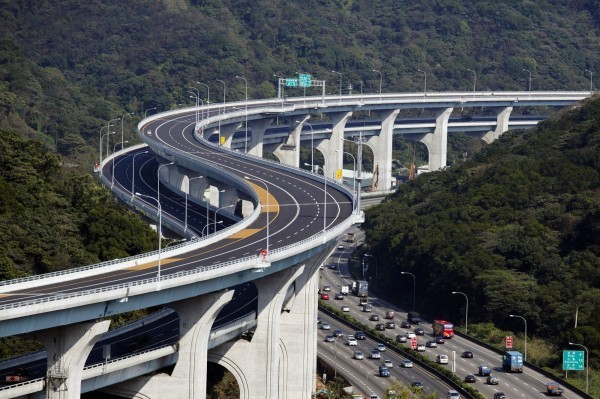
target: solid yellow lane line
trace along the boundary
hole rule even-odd
[[[158,263],[158,261],[154,261],[152,262],[146,263],[128,268],[124,269],[125,270],[132,270],[136,271],[143,270],[155,267],[157,267]],[[165,259],[161,259],[161,266],[164,265],[182,260],[184,258],[167,258]]]
[[[271,214],[275,214],[273,218],[275,218],[279,213],[280,207],[277,201],[273,195],[260,185],[256,184],[249,180],[247,181],[253,188],[257,193],[259,197],[259,202],[262,204],[261,213],[266,213],[267,211]],[[267,195],[268,197],[268,207],[267,204]]]

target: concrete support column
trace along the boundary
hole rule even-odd
[[[381,130],[378,136],[372,136],[368,139],[367,143],[373,151],[375,164],[378,165],[379,171],[379,181],[375,191],[386,191],[391,189],[393,180],[392,173],[392,145],[394,124],[400,109],[383,112],[382,117]]]
[[[325,139],[321,141],[317,147],[325,157],[325,164],[324,169],[326,177],[334,179],[337,177],[337,171],[343,168],[343,145],[344,131],[347,120],[351,117],[352,112],[341,112],[328,114],[331,118],[333,129],[330,139]]]
[[[233,297],[234,291],[230,290],[209,294],[172,303],[168,306],[177,312],[180,318],[180,336],[177,362],[171,375],[162,373],[149,376],[144,376],[129,380],[112,387],[113,391],[122,396],[139,397],[171,399],[194,399],[206,397],[207,359],[208,344],[211,328],[217,316],[222,309]]]
[[[48,369],[47,371],[46,398],[51,399],[79,399],[81,394],[81,379],[84,365],[87,358],[94,345],[108,329],[110,324],[109,320],[98,322],[88,322],[75,324],[43,330],[34,335],[33,338],[42,342],[46,348]]]
[[[427,147],[429,152],[429,172],[440,170],[446,166],[447,160],[447,144],[448,124],[448,120],[454,108],[445,108],[438,111],[436,115],[436,126],[434,132],[425,134],[420,141],[424,143]]]
[[[300,372],[296,365],[292,368],[286,358],[289,354],[288,350],[282,358],[281,337],[282,309],[291,284],[301,275],[304,267],[292,267],[255,281],[258,288],[257,327],[250,341],[241,339],[235,342],[226,343],[210,351],[208,359],[225,367],[234,374],[240,388],[240,397],[244,399],[257,399],[272,398],[285,399],[289,397],[305,398],[308,396],[285,396],[288,391],[280,392],[280,383],[282,362],[285,362],[284,369],[285,374]],[[296,334],[295,339],[303,339]],[[291,316],[286,313],[286,320]]]
[[[280,350],[282,354],[280,373],[280,392],[282,398],[310,398],[315,389],[317,340],[317,323],[319,279],[318,267],[325,259],[324,257],[321,262],[315,264],[310,271],[307,264],[305,271],[294,281],[296,293],[285,305],[281,318],[281,337]]]
[[[496,128],[494,131],[489,131],[480,138],[488,144],[489,144],[498,139],[502,134],[508,130],[508,125],[510,117],[513,107],[501,107],[503,108],[498,108]]]
[[[240,125],[239,123],[235,123],[233,124],[221,124],[220,132],[221,142],[225,142],[223,144],[219,143],[221,145],[222,145],[227,148],[231,148],[232,146],[232,139],[235,132],[239,127]]]
[[[274,119],[260,119],[253,121],[249,122],[249,127],[251,130],[251,138],[248,144],[248,153],[252,155],[257,156],[262,158],[263,154],[263,141],[264,133],[267,127],[270,126]]]
[[[310,117],[308,114],[300,119],[301,120],[289,134],[287,140],[283,143],[279,144],[273,153],[280,161],[283,165],[284,164],[296,167],[300,167],[300,156],[301,136],[302,126]]]

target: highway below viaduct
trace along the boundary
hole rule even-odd
[[[203,107],[204,118],[199,118],[199,109],[176,110],[155,115],[140,122],[137,133],[145,144],[128,148],[102,159],[103,142],[100,141],[100,176],[119,198],[191,241],[156,252],[67,271],[0,283],[0,330],[3,336],[25,334],[44,343],[48,355],[47,373],[40,385],[28,384],[0,391],[0,397],[18,397],[36,393],[51,398],[79,397],[87,355],[109,328],[108,316],[154,306],[174,308],[180,319],[179,342],[162,356],[177,356],[172,374],[142,377],[148,370],[125,374],[122,369],[101,373],[95,388],[126,381],[123,390],[149,396],[189,398],[205,397],[206,362],[217,362],[234,373],[243,398],[308,398],[314,390],[316,347],[316,307],[318,286],[316,269],[339,235],[362,219],[355,193],[341,184],[342,141],[358,135],[345,127],[354,112],[371,111],[379,118],[358,128],[381,167],[381,192],[391,188],[391,137],[403,132],[428,146],[431,170],[444,168],[450,118],[455,108],[488,107],[498,111],[495,123],[488,121],[459,121],[475,131],[479,123],[482,139],[492,141],[509,128],[512,107],[570,106],[589,96],[589,92],[519,93],[439,93],[432,95],[401,94],[245,101]],[[209,337],[219,314],[236,295],[236,288],[251,282],[257,289],[253,339],[221,341],[209,350]],[[147,179],[134,167],[136,155],[144,153],[157,159],[157,191],[139,191],[134,179]],[[299,170],[299,146],[308,142],[325,156],[322,175]],[[184,220],[168,213],[164,206],[166,189],[186,200]],[[397,122],[401,109],[428,108],[434,116],[431,121]],[[267,144],[268,126],[281,119],[289,129],[288,136]],[[316,115],[329,121],[319,134],[307,121]],[[270,145],[280,164],[262,159],[264,148]],[[188,198],[193,210],[195,217],[188,220]],[[310,134],[302,127],[309,124]],[[142,167],[143,156],[137,160]]]

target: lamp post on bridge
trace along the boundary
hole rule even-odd
[[[132,202],[134,197],[135,191],[135,173],[136,175],[135,168],[135,157],[142,154],[148,154],[148,151],[142,151],[144,152],[135,153],[137,154],[133,155],[132,168],[132,179],[131,193],[132,195],[131,200]]]
[[[217,228],[216,229],[217,222],[217,215],[219,210],[233,207],[235,205],[229,205],[222,207],[218,208],[215,212],[214,221],[214,231],[216,234]]]
[[[465,322],[465,334],[468,335],[468,313],[469,303],[467,295],[465,293],[456,291],[453,291],[452,294],[459,294],[464,296],[466,300]]]
[[[408,275],[412,276],[413,280],[413,310],[416,310],[416,278],[414,274],[410,272],[406,272],[402,271],[399,273],[403,275]]]
[[[382,73],[378,70],[374,69],[371,71],[378,73],[380,77],[379,88],[380,101],[381,101],[382,93]]]
[[[527,321],[523,316],[510,314],[509,317],[514,318],[519,318],[523,320],[525,328],[524,329],[525,338],[524,349],[524,361],[528,360],[527,359]]]
[[[149,108],[145,110],[144,115],[144,120],[147,116],[147,112],[152,110],[156,110],[158,108],[156,107],[151,107],[153,108]]]
[[[326,177],[324,168],[318,165],[313,165],[321,169],[323,173],[324,185],[324,208],[323,229],[323,235],[325,234],[326,228],[326,224],[327,204],[327,179]],[[315,173],[313,168],[312,173]],[[306,162],[305,165],[309,165]]]
[[[187,231],[188,219],[188,198],[190,187],[190,182],[195,179],[199,179],[205,177],[203,176],[198,176],[190,178],[185,175],[184,178],[184,184],[185,200],[185,204],[184,231],[185,232]]]
[[[424,96],[428,95],[427,94],[427,74],[424,70],[418,69],[417,70],[418,72],[422,72],[424,75]]]
[[[170,162],[170,163],[159,165],[157,169],[157,196],[159,202],[160,200],[160,170],[161,168],[167,166],[175,164],[173,163],[175,162]]]
[[[143,194],[136,192],[135,195],[145,198],[151,199],[157,202],[157,206],[159,219],[158,226],[158,255],[157,276],[157,289],[160,289],[161,271],[161,253],[162,231],[162,208],[159,199]]]
[[[476,89],[476,85],[477,77],[476,71],[475,71],[472,69],[467,68],[467,70],[473,73],[474,74],[473,87],[473,95],[475,96]]]
[[[528,91],[531,92],[531,82],[532,76],[531,71],[527,69],[523,69],[523,71],[528,73],[529,75],[528,87]]]
[[[247,153],[248,139],[248,83],[246,77],[236,76],[237,80],[238,79],[244,80],[245,84],[245,141],[244,146],[245,150],[244,153]]]
[[[570,342],[569,341],[569,345],[575,346],[579,346],[584,348],[586,353],[586,394],[589,393],[589,351],[587,347],[581,344]]]
[[[586,71],[590,73],[590,92],[594,91],[593,90],[593,73],[592,71],[588,69],[584,69],[584,74]]]
[[[114,173],[115,175],[114,166],[115,166],[114,161],[116,157],[114,156],[113,156],[112,160],[112,164],[111,183],[111,189],[113,188],[114,184]],[[113,154],[116,152],[116,146],[121,145],[122,149],[124,144],[124,143],[128,143],[128,141],[126,141],[122,143],[116,143],[113,147]]]
[[[121,120],[120,116],[119,118],[116,118],[109,121],[107,125],[108,126],[108,130],[110,130],[111,121],[112,122],[113,122]],[[106,156],[110,155],[109,154],[109,137],[107,137],[106,150]],[[116,131],[111,133],[110,134],[116,133]]]
[[[359,211],[355,208],[356,204],[356,198],[358,194],[356,184],[356,160],[354,156],[351,153],[337,149],[334,151],[338,152],[342,151],[341,152],[352,157],[353,163],[353,210],[354,208],[357,213]],[[343,176],[342,179],[343,181]]]
[[[204,85],[207,89],[207,107],[210,106],[210,89],[209,85],[206,84],[198,81],[197,84]],[[210,117],[209,112],[207,109],[207,119]]]
[[[123,123],[126,116],[132,116],[135,114],[131,113],[126,113],[120,118],[121,120],[121,142],[122,148],[124,148],[123,146],[125,142],[124,141],[124,125]]]
[[[339,95],[341,98],[342,92],[342,81],[343,81],[342,77],[342,73],[338,72],[334,70],[332,70],[332,73],[334,73],[338,74],[340,78],[339,89]]]
[[[266,215],[266,256],[269,256],[269,239],[270,233],[269,235],[270,215],[270,202],[269,204],[270,199],[269,188],[267,183],[268,182],[260,178],[256,177],[254,177],[244,176],[245,179],[258,181],[265,185],[266,193],[266,206],[267,210]]]

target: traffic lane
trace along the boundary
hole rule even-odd
[[[329,322],[331,326],[331,330],[323,330],[319,328],[319,342],[324,346],[337,346],[338,354],[338,360],[341,353],[345,355],[344,359],[350,359],[346,362],[356,363],[364,374],[363,380],[366,384],[366,375],[369,375],[368,381],[370,382],[372,375],[384,381],[388,381],[386,387],[392,384],[389,378],[379,377],[378,368],[386,359],[392,361],[393,366],[390,370],[392,376],[409,387],[415,381],[419,381],[424,384],[424,388],[428,393],[439,392],[445,392],[450,388],[435,376],[416,364],[411,368],[404,368],[400,366],[401,362],[407,358],[402,355],[395,352],[389,348],[382,352],[380,360],[369,359],[369,355],[376,346],[382,342],[368,338],[364,340],[357,340],[357,346],[350,346],[346,344],[348,335],[354,335],[355,331],[331,318],[325,314],[320,312],[321,321]],[[325,335],[332,334],[335,329],[340,329],[344,332],[345,336],[337,339],[338,343],[334,344],[325,342]],[[363,352],[365,356],[365,360],[357,360],[352,358],[354,350],[359,350]],[[341,352],[340,345],[346,348]]]
[[[432,361],[436,360],[438,354],[446,354],[450,360],[449,366],[442,366],[451,368],[452,350],[456,356],[456,375],[462,379],[468,374],[475,374],[477,379],[476,388],[486,395],[492,396],[496,391],[513,391],[526,394],[533,398],[545,397],[543,390],[547,378],[526,368],[524,373],[508,373],[501,368],[501,358],[499,354],[478,346],[467,339],[456,336],[435,348],[426,348],[426,352],[420,352],[428,356]],[[398,308],[378,298],[370,297],[370,301],[374,306],[372,312],[362,312],[362,307],[358,303],[358,297],[348,295],[344,300],[344,304],[350,305],[350,313],[359,321],[374,328],[376,324],[388,321],[384,319],[385,310]],[[431,324],[422,323],[417,325],[412,325],[410,329],[386,329],[383,333],[388,337],[394,339],[396,335],[413,331],[416,326],[422,327],[426,332],[426,336],[417,336],[419,344],[434,339]],[[493,369],[500,381],[499,386],[491,386],[486,384],[486,379],[477,376],[478,364],[483,364]],[[339,276],[335,270],[321,269],[323,283],[334,287],[340,283]],[[474,355],[474,359],[466,359],[459,357],[464,350],[471,350]],[[575,398],[580,397],[571,391],[565,391],[565,397]],[[368,320],[371,314],[376,314],[380,317],[380,321],[372,321]],[[403,315],[403,313],[396,311],[394,316]],[[395,321],[397,325],[399,321],[396,316]],[[406,316],[400,318],[405,320]]]

